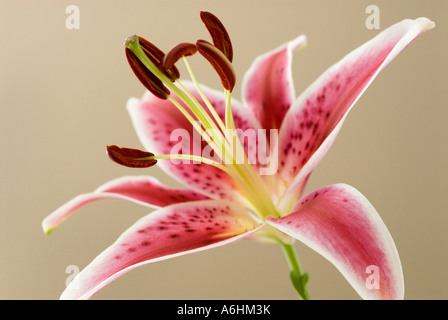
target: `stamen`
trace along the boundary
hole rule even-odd
[[[160,68],[156,66],[155,62],[148,57],[143,50],[139,42],[139,38],[136,36],[131,36],[126,40],[125,45],[145,67],[165,85],[176,94],[187,107],[200,122],[204,127],[207,130],[214,128],[214,123],[199,103],[192,101],[189,94],[185,93],[176,86],[175,83],[179,84],[178,80],[173,83]],[[203,136],[202,129],[195,121],[195,120],[183,106],[170,95],[164,96],[163,93],[158,96],[170,100],[181,112],[201,135]],[[212,148],[220,154],[219,149],[220,149],[213,140],[206,139],[207,142],[212,145]],[[154,94],[159,93],[156,91],[152,91]],[[149,80],[148,84],[153,84]]]
[[[179,77],[179,72],[177,68],[173,65],[170,69],[171,73],[176,77],[173,77],[170,73],[166,72],[165,68],[163,67],[163,63],[165,55],[163,51],[153,44],[147,40],[139,36],[138,38],[140,45],[145,53],[148,57],[156,66],[160,70],[173,82]]]
[[[145,87],[147,89],[156,96],[161,99],[167,99],[170,93],[170,91],[164,86],[162,81],[155,76],[152,72],[148,70],[145,66],[135,55],[129,48],[125,48],[126,56],[129,64],[134,73],[140,81]]]
[[[247,159],[243,146],[240,141],[236,141],[236,150],[234,150],[234,135],[226,131],[235,129],[231,107],[231,93],[236,81],[236,77],[232,64],[233,52],[228,34],[220,21],[210,13],[202,12],[201,17],[212,37],[214,44],[199,39],[195,45],[184,43],[174,47],[166,56],[162,51],[145,39],[135,36],[128,38],[126,42],[126,54],[132,68],[145,87],[158,97],[171,101],[209,145],[221,161],[221,163],[200,156],[181,154],[159,155],[155,156],[149,152],[114,146],[108,146],[107,150],[110,158],[117,163],[130,167],[148,167],[156,164],[157,159],[172,159],[197,161],[219,168],[229,175],[241,189],[246,196],[248,201],[258,215],[263,218],[269,215],[279,216],[263,182]],[[200,88],[187,62],[186,56],[193,54],[198,51],[208,60],[220,77],[226,96],[225,124],[220,118]],[[178,80],[179,73],[174,64],[182,57],[200,95],[211,114],[209,114],[202,105]],[[239,155],[244,155],[244,162],[239,161]],[[175,94],[181,101],[174,99]],[[174,92],[172,97],[170,91]]]
[[[209,12],[205,12],[201,11],[200,14],[201,19],[205,25],[209,32],[212,38],[214,44],[227,58],[231,63],[233,59],[233,50],[230,38],[224,26],[218,18],[214,15]]]
[[[197,49],[195,45],[191,43],[180,43],[173,48],[164,56],[162,65],[163,69],[169,73],[173,78],[178,79],[179,77],[179,72],[176,73],[175,70],[177,70],[174,65],[177,61],[183,57],[190,56],[196,53]]]
[[[147,40],[137,35],[140,45],[145,53],[151,60],[155,65],[160,66],[161,66],[164,55],[165,55],[163,51],[161,50],[156,46]]]
[[[218,74],[221,79],[222,84],[225,89],[231,92],[232,91],[236,81],[236,76],[232,65],[228,58],[224,54],[224,53],[210,43],[204,40],[199,40],[196,42],[196,46],[200,54],[204,56],[210,63]]]
[[[228,171],[226,167],[220,163],[210,159],[199,156],[187,154],[170,154],[166,155],[161,155],[153,156],[150,158],[155,159],[160,159],[181,160],[188,160],[194,162],[198,162],[214,166],[226,172]]]
[[[111,145],[106,147],[107,148],[107,152],[111,160],[119,164],[127,167],[136,168],[145,168],[153,166],[157,163],[157,159],[149,158],[154,156],[154,154],[149,152],[143,151],[137,149],[125,148],[121,148],[115,145]]]

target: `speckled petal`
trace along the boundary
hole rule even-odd
[[[268,52],[256,58],[243,78],[243,87],[242,91],[243,97],[243,102],[254,114],[264,129],[279,129],[283,120],[283,118],[295,99],[295,91],[291,73],[292,51],[306,46],[306,37],[302,35],[274,50]]]
[[[61,223],[77,210],[89,203],[106,198],[128,200],[146,206],[154,208],[162,207],[177,203],[191,201],[206,200],[207,197],[191,190],[167,187],[160,183],[156,178],[147,176],[125,176],[108,182],[97,188],[94,192],[80,195],[74,198],[57,209],[43,220],[42,227],[47,234]]]
[[[322,188],[306,196],[294,209],[293,213],[282,218],[267,217],[267,223],[296,239],[304,243],[330,261],[343,275],[363,299],[404,299],[404,282],[401,264],[395,244],[389,232],[375,209],[361,193],[352,187],[341,184]]]
[[[133,269],[146,264],[186,254],[202,251],[232,243],[256,231],[263,226],[257,222],[241,207],[233,203],[223,200],[208,200],[174,205],[162,208],[155,211],[139,220],[119,237],[115,243],[98,256],[83,270],[78,274],[62,294],[61,299],[87,299],[118,278]]]
[[[420,18],[416,20],[404,20],[390,27],[346,56],[342,60],[325,71],[297,100],[286,115],[281,128],[279,138],[279,172],[282,179],[288,183],[295,179],[282,200],[288,203],[279,205],[287,212],[300,196],[300,191],[303,187],[303,182],[324,155],[336,137],[342,123],[348,112],[381,70],[387,65],[405,48],[422,33],[434,26],[433,22],[425,18]]]

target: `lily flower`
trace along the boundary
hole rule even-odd
[[[242,103],[230,96],[237,79],[232,65],[233,51],[230,39],[222,23],[212,14],[201,11],[201,18],[211,35],[212,43],[199,39],[195,44],[181,43],[166,54],[147,40],[135,35],[127,39],[125,49],[129,64],[138,78],[148,90],[141,99],[130,98],[127,107],[137,134],[146,151],[114,146],[107,146],[108,156],[117,163],[131,167],[144,168],[157,165],[188,188],[172,188],[149,176],[125,176],[106,183],[93,192],[77,196],[45,218],[42,225],[47,234],[82,206],[100,199],[111,198],[127,200],[155,209],[126,230],[115,242],[92,261],[63,292],[61,299],[88,299],[120,276],[145,264],[227,245],[243,239],[249,239],[278,244],[283,250],[291,270],[290,279],[302,299],[309,299],[307,288],[308,274],[303,272],[294,249],[295,240],[301,241],[320,254],[335,266],[363,299],[404,299],[404,281],[400,259],[392,237],[375,209],[359,191],[346,184],[330,185],[303,195],[309,176],[333,143],[349,111],[374,79],[400,52],[425,31],[434,27],[434,23],[426,18],[398,22],[348,54],[328,69],[296,99],[291,72],[292,53],[306,45],[306,37],[302,35],[256,58],[242,80]],[[208,61],[220,77],[224,90],[217,91],[198,83],[186,57],[198,52]],[[175,65],[180,59],[185,62],[192,81],[179,80],[179,72]],[[257,150],[263,145],[271,151],[269,162],[263,162]],[[375,265],[377,284],[369,285],[366,271]],[[183,134],[180,140],[173,141],[172,134],[177,131]],[[250,130],[263,134],[249,135]]]

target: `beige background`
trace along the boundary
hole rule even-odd
[[[436,28],[423,35],[382,72],[351,112],[333,147],[311,177],[308,190],[339,182],[355,186],[373,203],[393,235],[403,263],[407,299],[448,299],[447,217],[446,200],[447,163],[448,7],[448,1],[291,1],[258,0],[196,1],[24,1],[0,0],[0,7],[0,169],[0,299],[57,299],[65,286],[67,265],[76,265],[82,268],[111,243],[133,222],[148,212],[147,208],[115,200],[100,201],[82,209],[48,237],[41,232],[41,220],[54,209],[78,194],[91,191],[104,182],[119,176],[133,174],[151,174],[170,184],[175,184],[156,167],[142,171],[128,169],[111,163],[105,154],[105,145],[114,144],[140,148],[139,143],[125,109],[126,100],[132,96],[140,97],[144,91],[131,72],[124,57],[123,40],[131,34],[139,33],[166,50],[178,43],[209,37],[199,18],[199,10],[212,11],[224,22],[232,38],[235,54],[235,69],[239,79],[233,97],[240,98],[241,78],[254,57],[303,33],[308,36],[308,49],[294,54],[293,71],[297,95],[329,66],[353,49],[379,32],[365,28],[365,8],[371,3],[380,7],[382,29],[403,19],[426,16],[436,22]],[[124,276],[97,295],[96,299],[293,299],[297,297],[289,281],[287,264],[279,247],[245,241],[226,247],[145,266]],[[301,244],[296,245],[304,269],[310,273],[309,291],[313,299],[359,299],[357,295],[334,267],[320,256]],[[207,64],[200,59],[192,58],[192,64],[200,81],[218,89],[219,83]],[[65,8],[71,4],[79,5],[81,15],[80,30],[67,30]]]

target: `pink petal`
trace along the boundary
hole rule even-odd
[[[177,203],[191,201],[204,200],[208,198],[191,190],[171,188],[163,185],[155,178],[147,176],[127,176],[110,181],[96,189],[94,192],[80,195],[60,207],[44,219],[42,223],[42,227],[47,234],[78,209],[87,204],[94,201],[107,198],[128,200],[143,205],[151,207],[162,207]]]
[[[135,268],[145,264],[221,246],[234,242],[256,231],[261,226],[251,218],[243,208],[224,200],[210,200],[206,201],[191,202],[164,207],[144,217],[138,221],[120,236],[115,243],[98,256],[74,279],[63,293],[60,299],[87,299],[119,277]]]
[[[375,209],[361,193],[348,185],[339,184],[322,188],[306,196],[295,208],[292,214],[276,219],[269,216],[266,221],[273,226],[304,243],[330,261],[350,283],[363,299],[403,299],[404,293],[404,283],[400,260],[392,237]],[[371,280],[376,278],[378,282],[372,284]],[[378,284],[380,288],[375,288],[374,284]],[[372,270],[378,273],[372,275]]]
[[[203,150],[207,145],[194,130],[192,126],[170,101],[159,99],[150,94],[146,94],[141,100],[133,98],[128,101],[128,110],[138,135],[145,148],[156,155],[178,153],[180,148],[172,150],[182,141],[182,154],[206,155],[210,153]],[[210,165],[195,163],[185,163],[177,164],[170,160],[160,160],[158,163],[162,169],[175,178],[191,188],[208,196],[214,198],[238,199],[241,195],[233,180],[224,172]],[[260,127],[249,111],[244,108],[234,99],[232,104],[235,126],[244,130]],[[220,117],[224,120],[225,110],[225,101],[223,93],[201,86],[204,92]],[[193,84],[186,81],[185,85],[200,102],[201,100]],[[181,129],[186,135],[175,135],[176,140],[172,141],[171,135],[175,129]]]
[[[420,18],[416,20],[404,20],[390,27],[346,56],[339,62],[331,67],[319,78],[298,98],[285,117],[279,136],[279,172],[282,178],[289,183],[294,178],[295,180],[285,196],[288,203],[285,208],[296,202],[300,195],[300,191],[303,187],[303,181],[311,172],[332,144],[348,112],[377,75],[390,62],[406,47],[422,33],[434,26],[433,22],[425,18]]]
[[[295,99],[295,95],[294,86],[291,73],[292,51],[306,45],[306,37],[302,35],[276,49],[259,56],[252,64],[243,79],[243,101],[252,111],[264,129],[279,129],[282,123],[283,118]]]

